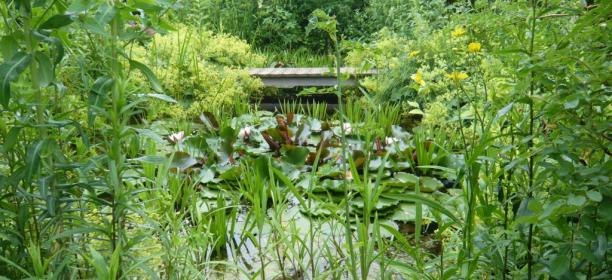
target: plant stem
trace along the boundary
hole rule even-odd
[[[509,170],[507,173],[506,183],[506,187],[504,195],[503,203],[504,213],[504,232],[503,236],[504,240],[507,240],[507,235],[509,216],[509,205],[511,202],[509,198],[512,192],[511,187],[511,179],[513,175],[513,171]],[[509,245],[506,245],[504,249],[504,265],[502,275],[503,279],[505,280],[507,276],[508,269],[508,265]],[[514,146],[515,139],[513,123],[510,123],[511,146]],[[513,160],[512,156],[509,160]],[[503,190],[500,191],[504,192]]]
[[[33,34],[33,29],[31,25],[32,18],[30,14],[24,11],[23,14],[25,18],[23,26],[24,30],[27,50],[32,59],[29,65],[31,80],[31,84],[34,91],[34,100],[36,102],[36,123],[38,126],[38,136],[39,140],[45,139],[47,137],[45,128],[43,124],[44,120],[44,103],[42,100],[42,93],[39,86],[37,67],[37,62],[35,58],[37,44]],[[36,246],[40,246],[40,230],[36,210],[36,203],[33,195],[30,200],[30,205],[31,216],[33,220],[33,224],[32,227],[34,235],[30,241],[34,241]],[[35,187],[33,183],[29,186],[25,186],[30,188],[30,193],[35,194]]]
[[[111,46],[111,57],[110,66],[111,76],[114,80],[114,84],[112,90],[111,110],[110,114],[112,129],[112,137],[110,147],[108,166],[109,170],[109,188],[108,190],[111,194],[111,209],[112,213],[111,230],[111,244],[112,254],[121,247],[123,231],[123,218],[124,212],[120,205],[123,199],[123,185],[122,180],[123,156],[122,146],[123,130],[122,109],[125,104],[125,91],[122,67],[119,60],[120,53],[119,46],[119,21],[117,17],[114,17],[111,22],[111,36],[110,40]],[[122,273],[121,268],[122,258],[120,253],[116,272],[115,279],[119,279]]]
[[[534,127],[535,120],[534,119],[534,110],[533,99],[535,88],[534,79],[535,75],[532,69],[530,75],[530,88],[529,95],[530,99],[529,106],[529,132],[530,138],[527,144],[529,153],[528,172],[528,199],[533,199],[534,173],[534,166],[535,156],[532,152],[533,145]],[[527,247],[528,279],[531,280],[533,271],[533,257],[532,253],[533,237],[533,224],[529,224]],[[529,53],[530,59],[532,59],[534,55],[534,45],[536,21],[536,0],[531,0],[532,7],[531,30],[530,46]]]
[[[342,171],[344,175],[346,175],[347,170],[346,136],[344,125],[345,116],[342,94],[341,67],[342,59],[336,33],[329,35],[334,36],[335,40],[332,40],[334,44],[336,63],[337,96],[338,100],[338,108],[340,116],[340,127],[342,143],[341,145],[342,157]],[[349,253],[351,260],[351,268],[349,269],[352,275],[353,279],[358,279],[355,266],[356,260],[355,261],[354,248],[350,225],[350,212],[349,201],[351,194],[349,187],[346,187],[345,196],[346,201],[345,206],[345,227],[346,241],[349,249]],[[345,184],[347,179],[343,176]],[[364,247],[364,244],[360,245]]]

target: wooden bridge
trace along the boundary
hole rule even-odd
[[[300,87],[327,87],[337,85],[336,68],[316,67],[314,68],[253,68],[249,69],[250,75],[260,78],[266,87],[271,87],[285,89]],[[343,67],[340,71],[343,79],[341,79],[343,86],[353,87],[357,85],[357,79],[363,77],[373,75],[377,73],[375,70],[363,71],[359,71],[355,68],[349,67]]]
[[[327,87],[336,86],[338,82],[336,75],[336,69],[324,67],[318,67],[314,68],[253,68],[249,69],[250,75],[261,79],[265,87],[283,90],[283,94],[271,96],[265,96],[258,101],[260,109],[272,111],[280,110],[280,104],[286,101],[296,101],[301,104],[317,102],[318,103],[323,102],[327,104],[328,112],[333,112],[337,106],[338,101],[336,94],[316,94],[304,96],[298,96],[299,88],[310,87]],[[354,87],[358,85],[358,79],[377,74],[376,70],[365,71],[361,72],[355,68],[347,67],[340,68],[341,78],[341,84],[345,87]]]

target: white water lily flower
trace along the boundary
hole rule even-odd
[[[170,141],[171,142],[175,144],[182,142],[185,136],[184,131],[180,131],[172,134],[168,137]]]
[[[385,142],[387,145],[391,145],[395,143],[399,142],[399,139],[395,137],[385,137]]]
[[[352,181],[353,179],[353,175],[351,171],[346,171],[345,174],[345,176],[344,176],[346,180]]]
[[[352,132],[352,128],[351,123],[343,123],[343,129],[345,134],[350,134]]]
[[[242,128],[239,132],[238,136],[242,138],[249,137],[251,133],[251,127],[249,126]]]

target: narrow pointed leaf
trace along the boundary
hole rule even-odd
[[[32,179],[37,172],[40,167],[41,155],[44,150],[50,145],[51,141],[52,140],[46,139],[40,140],[32,145],[28,150],[26,159],[25,182],[26,186],[30,186]]]
[[[0,77],[2,80],[0,86],[0,102],[4,107],[8,106],[11,95],[10,83],[16,79],[27,67],[31,63],[32,56],[23,52],[19,52],[14,55],[12,59],[0,65]]]
[[[151,69],[144,64],[134,60],[130,60],[130,67],[135,68],[141,71],[149,81],[153,90],[159,93],[163,93],[163,88],[160,82],[157,78],[156,76]]]

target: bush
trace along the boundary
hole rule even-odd
[[[250,47],[246,42],[228,34],[214,34],[209,31],[184,26],[180,26],[178,30],[166,35],[155,35],[149,47],[138,47],[133,50],[135,57],[142,61],[146,61],[151,67],[165,87],[167,94],[184,103],[180,106],[162,107],[160,113],[176,117],[196,116],[203,111],[231,105],[238,100],[246,100],[250,97],[259,93],[262,83],[257,79],[252,78],[243,67],[250,66],[261,66],[266,58],[251,51]],[[144,84],[144,80],[137,82]]]
[[[187,19],[190,23],[208,28],[217,32],[226,32],[246,40],[260,49],[280,50],[306,48],[318,53],[324,53],[329,50],[330,44],[326,34],[317,31],[309,33],[305,30],[308,23],[308,17],[317,8],[337,17],[340,34],[344,37],[352,39],[366,38],[374,31],[381,28],[368,21],[369,14],[365,11],[368,4],[368,0],[304,0],[300,1],[282,0],[259,1],[249,0],[235,0],[231,1],[217,0],[199,0],[197,1],[180,1],[184,8],[179,16]]]

